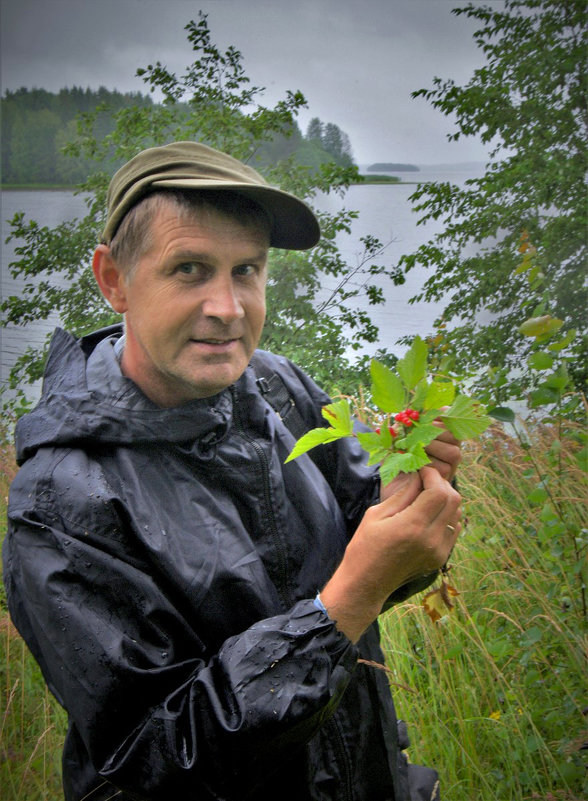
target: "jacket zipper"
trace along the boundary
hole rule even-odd
[[[341,766],[343,770],[343,783],[344,795],[340,801],[353,801],[353,796],[351,778],[351,768],[340,725],[336,717],[336,712],[329,722],[328,726],[332,731],[334,735],[332,742],[333,742],[337,756],[337,761]]]
[[[269,477],[270,473],[267,457],[262,447],[256,439],[247,433],[241,419],[241,414],[236,390],[234,385],[231,389],[233,399],[234,417],[237,431],[252,447],[255,452],[262,471],[262,482],[263,498],[269,530],[275,545],[278,558],[279,582],[278,591],[285,607],[288,607],[287,588],[287,558],[285,548],[280,536],[272,505],[271,490]]]

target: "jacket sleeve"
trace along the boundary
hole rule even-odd
[[[294,756],[298,747],[308,742],[336,708],[357,662],[357,650],[309,600],[301,601],[284,614],[264,619],[223,643],[217,653],[209,653],[193,627],[173,603],[173,598],[157,577],[157,571],[115,537],[103,542],[68,524],[68,509],[55,513],[57,487],[37,473],[35,491],[31,493],[31,473],[24,466],[13,485],[4,555],[5,580],[11,615],[41,667],[49,687],[68,712],[74,728],[98,774],[134,797],[154,799],[191,797],[237,799],[255,797],[256,785]],[[113,527],[124,524],[124,520],[113,521]]]

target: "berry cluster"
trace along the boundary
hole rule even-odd
[[[395,415],[395,421],[407,427],[413,426],[414,422],[419,421],[420,413],[416,410],[414,410],[409,408]]]
[[[392,438],[396,437],[398,432],[391,426],[388,427],[389,432],[392,437]],[[375,433],[379,435],[381,433],[381,429],[379,427],[375,429]]]

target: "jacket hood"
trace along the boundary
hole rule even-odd
[[[113,345],[122,334],[122,326],[112,326],[78,340],[62,329],[56,329],[51,341],[40,402],[33,410],[18,421],[16,428],[17,461],[20,465],[42,447],[75,446],[91,441],[94,445],[109,444],[126,445],[155,442],[169,443],[205,440],[208,447],[224,439],[230,427],[232,416],[232,397],[228,389],[210,398],[201,399],[170,409],[159,408],[146,397],[133,382],[123,376],[118,367]]]

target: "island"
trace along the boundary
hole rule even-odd
[[[419,167],[413,164],[393,163],[375,163],[367,167],[367,172],[416,172],[421,171]]]

